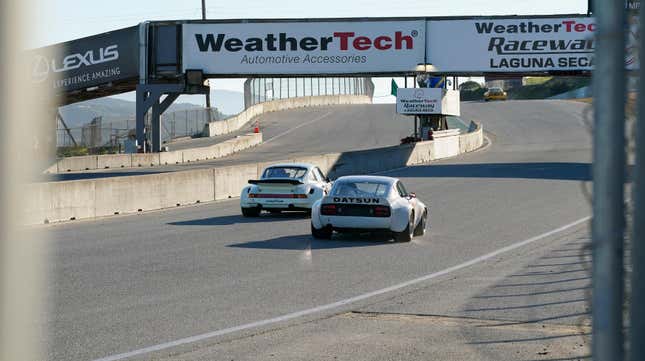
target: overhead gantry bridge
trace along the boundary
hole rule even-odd
[[[161,148],[160,116],[180,94],[209,94],[208,78],[244,77],[395,76],[430,74],[446,76],[471,75],[501,76],[538,75],[588,75],[593,67],[593,45],[594,19],[585,14],[534,16],[419,18],[285,19],[182,21],[166,21],[144,22],[135,26],[33,50],[33,81],[58,95],[58,106],[136,90],[136,127],[138,144],[142,145],[151,139],[153,153]],[[151,110],[152,134],[145,134],[145,115]],[[627,66],[638,67],[632,60]]]

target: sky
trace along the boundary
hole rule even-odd
[[[364,17],[431,16],[523,15],[587,13],[587,0],[544,0],[538,1],[516,0],[330,0],[320,1],[294,0],[240,0],[234,1],[206,0],[207,18],[214,19],[293,18]],[[107,1],[87,0],[31,0],[37,4],[32,14],[34,18],[34,31],[31,32],[27,47],[32,48],[70,40],[138,24],[146,20],[162,20],[201,19],[201,0],[111,0]],[[212,88],[238,91],[242,91],[242,80],[211,80]],[[375,79],[378,101],[392,102],[392,98],[380,97],[389,93],[389,79]],[[201,99],[186,97],[182,101],[202,103]],[[120,98],[132,100],[133,96],[129,94]]]

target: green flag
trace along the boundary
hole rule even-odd
[[[392,78],[391,85],[391,95],[396,96],[397,96],[398,88],[398,86],[395,80],[393,79]]]

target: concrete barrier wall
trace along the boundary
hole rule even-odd
[[[483,129],[480,123],[472,122],[470,128],[471,132],[465,134],[459,135],[459,153],[465,153],[474,151],[480,148],[484,144]]]
[[[454,156],[480,148],[483,143],[483,130],[480,124],[473,123],[473,132],[461,135],[452,135],[429,141],[412,144],[367,150],[302,157],[281,161],[275,161],[209,169],[194,170],[146,175],[34,184],[29,185],[28,192],[31,196],[24,219],[27,224],[38,224],[104,216],[175,207],[179,205],[184,205],[238,197],[241,191],[247,184],[248,179],[258,178],[265,167],[275,163],[303,162],[316,164],[333,179],[345,175],[375,173],[413,165],[427,163],[433,160]]]
[[[29,198],[24,211],[22,218],[26,224],[38,224],[96,217],[95,206],[95,183],[91,181],[71,181],[67,182],[40,183],[27,185],[27,190],[25,193]]]
[[[131,161],[132,167],[152,167],[160,165],[160,153],[138,153],[136,154],[131,154]]]
[[[121,214],[160,209],[211,201],[215,200],[215,185],[214,169],[205,169],[129,177],[118,177],[60,182],[29,184],[28,190],[30,197],[23,218],[26,224],[38,224]]]
[[[257,145],[262,142],[262,133],[248,134],[206,147],[192,148],[184,150],[158,153],[134,154],[123,154],[87,156],[62,158],[54,165],[44,172],[46,173],[60,173],[76,171],[118,168],[143,167],[152,167],[162,165],[168,165],[207,160],[223,157]]]
[[[257,164],[248,164],[244,165],[218,168],[213,169],[214,173],[214,179],[215,199],[219,200],[231,198],[239,196],[241,191],[246,185],[248,180],[257,178]]]
[[[173,207],[211,201],[214,201],[214,178],[212,169],[185,171],[130,177],[118,177],[92,180],[95,185],[95,210],[96,216],[104,216],[125,213],[129,213]]]
[[[57,163],[57,169],[64,169],[67,171],[78,171],[96,169],[98,168],[98,156],[79,156],[75,157],[71,157],[65,158],[60,159]]]
[[[171,152],[165,152],[159,153],[159,161],[160,165],[167,165],[180,164],[184,162],[184,153],[190,150],[186,150],[182,152],[177,151]]]
[[[412,153],[409,158],[406,164],[408,166],[426,163],[436,159],[435,154],[435,150],[434,142],[419,142],[414,144]]]
[[[331,95],[326,96],[302,97],[276,100],[268,102],[256,104],[237,115],[224,120],[212,122],[207,125],[207,133],[210,137],[230,133],[236,131],[249,122],[255,117],[265,113],[306,107],[332,105],[351,104],[369,104],[372,102],[370,97],[365,95]]]
[[[452,157],[460,154],[460,149],[459,136],[453,136],[451,137],[446,137],[438,138],[434,139],[432,144],[433,150],[432,160]]]
[[[415,145],[402,145],[361,151],[346,152],[338,154],[335,162],[331,166],[327,165],[329,169],[328,173],[331,178],[337,178],[341,176],[372,173],[403,167],[411,163],[409,161],[414,151]],[[327,158],[325,156],[320,158]]]
[[[117,155],[101,156],[97,156],[97,169],[120,168],[128,168],[132,167],[132,158],[131,154],[115,154]]]

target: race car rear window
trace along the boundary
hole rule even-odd
[[[388,194],[389,186],[387,183],[371,182],[357,182],[346,181],[335,183],[332,192],[333,196],[365,197],[384,197]]]
[[[264,170],[262,177],[263,179],[278,178],[301,179],[304,177],[307,172],[307,168],[295,167],[270,167]]]

